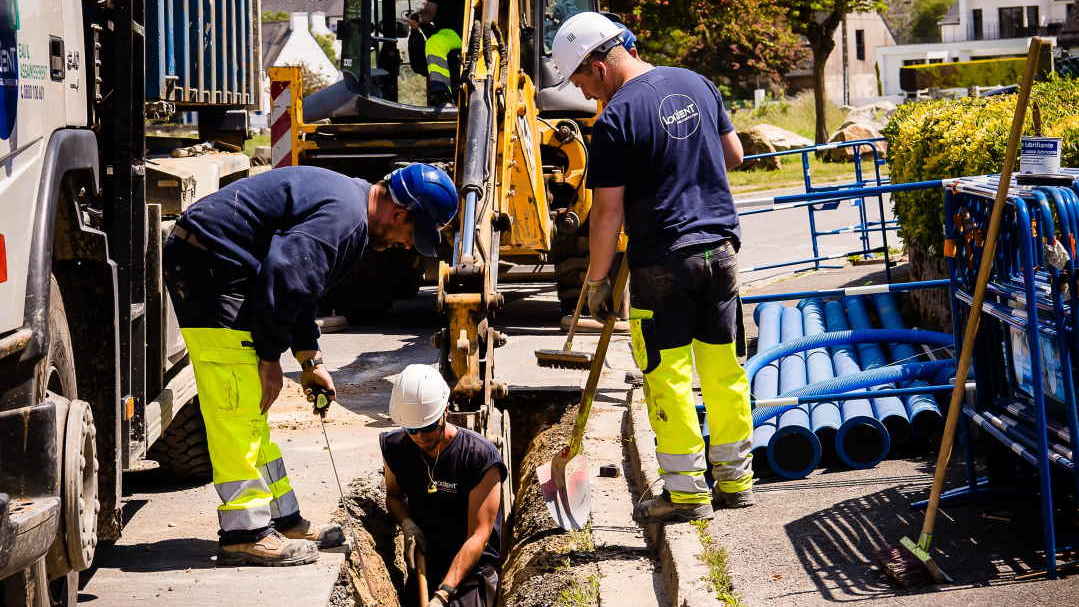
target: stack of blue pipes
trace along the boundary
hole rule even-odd
[[[823,465],[838,465],[856,469],[873,468],[895,449],[912,444],[922,444],[938,429],[942,417],[935,397],[929,393],[873,398],[857,398],[801,404],[755,426],[752,438],[755,471],[761,476],[770,472],[787,479],[802,479]],[[917,347],[906,343],[844,343],[843,339],[820,340],[829,344],[791,353],[763,366],[750,378],[754,402],[795,395],[849,393],[864,372],[887,367],[920,364]],[[794,306],[773,302],[760,303],[753,312],[759,330],[757,353],[801,338],[854,329],[907,329],[894,294],[886,293],[850,296],[828,301],[818,298],[801,299]],[[870,390],[917,387],[929,385],[921,379],[900,384],[873,385]],[[848,378],[852,388],[840,389],[844,378]],[[818,385],[829,389],[812,390]]]

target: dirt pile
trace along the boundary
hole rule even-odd
[[[554,524],[547,510],[541,489],[536,478],[536,468],[549,460],[566,445],[577,407],[570,407],[556,423],[535,433],[530,442],[516,437],[527,432],[518,419],[514,419],[515,450],[526,444],[516,470],[518,482],[513,512],[510,519],[511,531],[509,555],[504,564],[500,598],[500,605],[516,607],[535,607],[557,605],[585,606],[598,604],[598,571],[594,563],[594,547],[589,530],[567,533]]]
[[[335,521],[350,530],[354,544],[329,601],[330,607],[400,607],[399,593],[404,586],[404,568],[397,525],[385,508],[385,496],[381,473],[375,472],[355,478],[347,488],[345,502],[335,515]]]

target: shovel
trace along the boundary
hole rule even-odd
[[[591,364],[590,371],[568,445],[548,463],[539,466],[536,471],[537,479],[541,486],[546,504],[553,520],[564,530],[580,530],[587,524],[590,517],[590,466],[586,455],[581,452],[584,433],[597,388],[609,343],[618,317],[613,313],[607,318]],[[614,300],[612,310],[619,310],[629,273],[628,260],[624,257],[620,265],[612,292]]]

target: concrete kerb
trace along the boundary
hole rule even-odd
[[[670,607],[714,606],[721,604],[706,582],[708,569],[699,557],[703,550],[696,528],[687,523],[675,524],[652,524],[644,526],[646,536],[659,562]],[[655,452],[655,435],[649,425],[646,406],[640,389],[635,388],[627,394],[627,413],[624,419],[624,429],[625,443],[629,453],[629,468],[627,472],[638,492],[633,498],[637,500],[651,498],[662,487],[658,473],[659,467]]]

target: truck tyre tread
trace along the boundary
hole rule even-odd
[[[206,483],[212,479],[212,470],[205,426],[197,400],[182,408],[176,419],[168,426],[161,437],[150,449],[148,458],[156,460],[169,475],[178,481]]]

